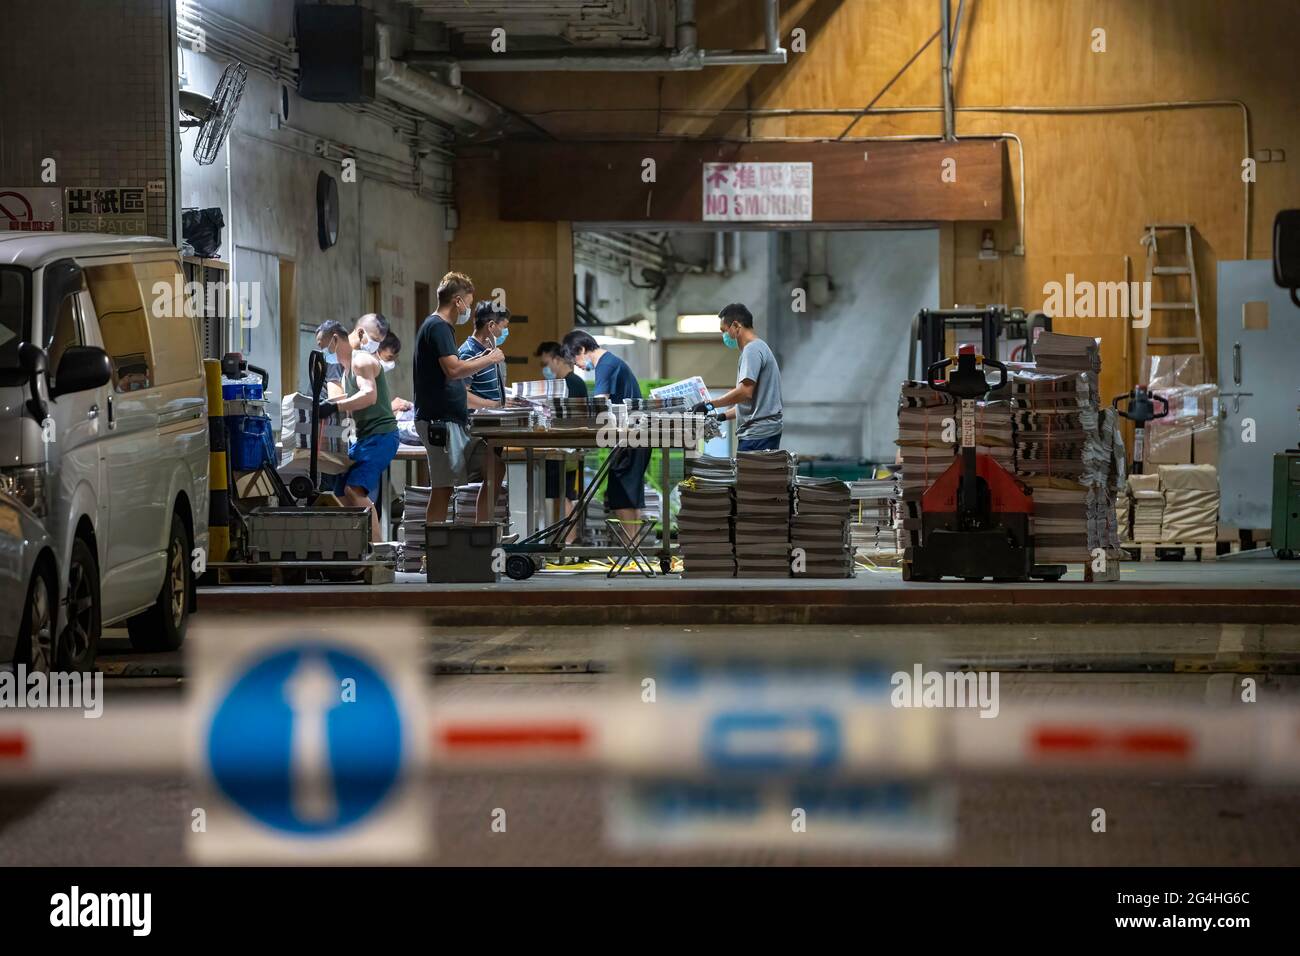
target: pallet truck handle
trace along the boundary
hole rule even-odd
[[[1006,385],[1008,378],[1008,370],[1005,364],[993,359],[984,358],[981,366],[985,369],[992,368],[999,372],[1000,377],[997,383],[989,387],[991,392],[1002,388]]]
[[[945,358],[930,365],[927,370],[926,375],[926,382],[932,389],[946,394],[950,393],[950,389],[946,381],[937,376],[952,364],[952,358]]]
[[[1149,398],[1154,401],[1160,403],[1163,407],[1161,411],[1157,414],[1153,414],[1153,420],[1166,417],[1169,413],[1169,401],[1162,396],[1154,394],[1149,394]]]

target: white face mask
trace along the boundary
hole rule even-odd
[[[471,307],[467,307],[457,315],[457,325],[462,325],[468,322],[472,316]]]
[[[381,360],[381,364],[385,372],[392,371],[396,365],[396,361],[385,360]]]
[[[372,354],[377,353],[380,347],[380,342],[367,337],[364,343],[361,347],[363,351]]]

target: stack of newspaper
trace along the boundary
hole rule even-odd
[[[1094,337],[1042,332],[1032,347],[1038,369],[1069,372],[1088,372],[1095,376],[1100,374],[1101,364],[1099,340]]]
[[[850,486],[834,478],[796,477],[794,487],[794,514],[791,520],[791,569],[795,577],[844,578],[854,576],[854,559],[849,537],[849,525],[851,513]]]
[[[477,502],[481,481],[455,487],[449,517],[454,524],[472,524],[477,522]],[[500,524],[504,533],[508,533],[510,525],[510,518],[508,488],[503,481],[496,503],[492,520]]]
[[[733,577],[737,574],[733,540],[735,505],[735,470],[729,459],[720,459],[703,456],[696,463],[705,462],[703,469],[688,476],[678,487],[680,502],[677,523],[679,548],[683,559],[684,576],[717,577]]]
[[[400,570],[415,572],[422,572],[426,544],[425,540],[426,512],[431,487],[407,485],[403,495],[402,538],[404,543],[402,564]]]
[[[790,531],[791,485],[793,474],[793,457],[786,451],[754,451],[737,453],[737,471],[735,537],[738,577],[790,577]]]
[[[898,554],[897,501],[899,478],[895,475],[887,478],[857,480],[850,485],[851,507],[850,541],[856,553],[875,560],[894,557]]]
[[[513,406],[498,408],[482,408],[474,410],[471,416],[471,428],[475,431],[495,429],[528,430],[535,425],[535,414],[531,406]]]
[[[1129,494],[1133,501],[1132,542],[1137,543],[1159,544],[1161,540],[1161,530],[1165,507],[1164,493],[1160,488],[1160,474],[1131,474],[1128,479]]]

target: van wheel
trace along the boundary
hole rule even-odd
[[[94,553],[84,539],[75,538],[72,546],[69,565],[67,611],[67,621],[62,633],[54,660],[60,669],[67,671],[88,672],[94,669],[101,632],[101,612],[99,571]]]
[[[157,600],[150,609],[129,619],[127,625],[131,645],[138,651],[170,651],[179,649],[183,641],[188,617],[188,599],[191,587],[190,546],[189,534],[180,516],[174,513],[172,518],[164,577]]]
[[[54,667],[55,637],[57,625],[57,587],[54,575],[42,568],[35,571],[30,585],[18,640],[16,661],[25,664],[30,673],[49,673]]]

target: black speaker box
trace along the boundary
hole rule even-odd
[[[375,97],[375,25],[373,11],[362,7],[309,4],[298,4],[295,9],[296,33],[299,61],[298,93],[305,99],[320,102],[369,102]]]

